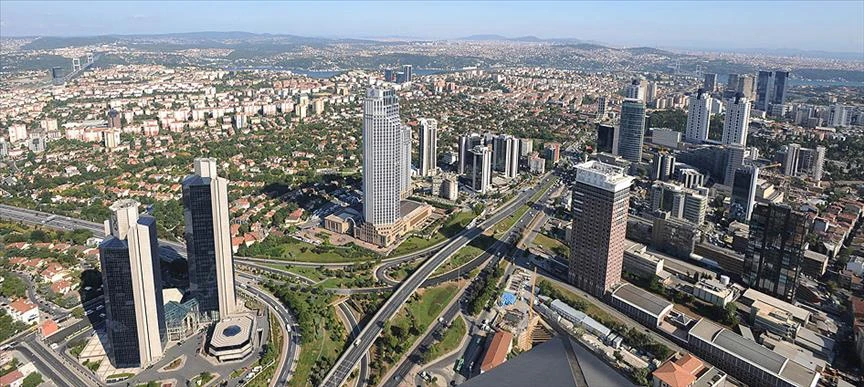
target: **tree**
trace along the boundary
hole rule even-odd
[[[35,387],[39,385],[43,382],[42,376],[38,372],[34,372],[24,378],[23,382],[22,387]]]

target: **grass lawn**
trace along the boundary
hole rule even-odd
[[[562,242],[556,239],[547,236],[542,234],[537,234],[534,240],[534,244],[541,246],[551,252],[563,257],[569,257],[570,253],[570,249]]]
[[[433,272],[432,276],[448,272],[467,263],[484,252],[483,249],[470,245],[466,245],[460,249]]]
[[[401,281],[407,278],[415,269],[421,265],[424,261],[420,259],[411,262],[403,264],[399,267],[388,274],[391,278],[397,281]]]
[[[442,311],[446,305],[450,302],[459,290],[459,285],[452,283],[447,283],[434,287],[420,290],[411,297],[408,302],[385,326],[384,333],[376,341],[373,352],[373,356],[370,366],[370,376],[374,385],[392,367],[396,360],[400,358],[417,340]]]
[[[491,229],[493,237],[496,239],[500,238],[507,230],[511,228],[516,221],[520,218],[528,211],[529,207],[528,205],[522,205],[512,214],[497,224]]]
[[[442,339],[434,343],[428,350],[428,354],[424,354],[425,363],[432,361],[443,355],[453,351],[461,342],[467,331],[467,327],[465,321],[461,316],[457,316],[450,328],[447,328]]]
[[[278,269],[301,275],[310,279],[314,281],[320,281],[329,277],[324,276],[318,268],[294,266],[281,264],[264,263],[265,266],[267,266]]]
[[[411,236],[390,253],[390,256],[396,257],[418,251],[441,242],[456,234],[467,226],[476,215],[470,211],[462,211],[450,216],[432,236],[428,239],[418,236]]]
[[[327,357],[334,361],[338,358],[345,343],[331,340],[331,333],[326,329],[323,323],[319,325],[319,331],[312,334],[315,339],[311,342],[303,345],[295,371],[288,383],[289,386],[302,387],[307,385],[312,370],[319,358]],[[341,337],[346,338],[344,330]],[[333,312],[331,307],[331,314]]]
[[[377,253],[355,245],[345,246],[336,246],[325,244],[318,246],[292,238],[288,236],[279,237],[271,235],[260,242],[247,247],[241,247],[237,255],[242,256],[278,259],[318,263],[337,263],[373,260],[381,257]]]

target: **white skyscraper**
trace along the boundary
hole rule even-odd
[[[507,139],[505,165],[504,174],[506,178],[514,178],[518,176],[519,158],[519,139],[518,139],[509,135]]]
[[[839,127],[848,125],[847,114],[847,110],[845,106],[841,104],[837,104],[830,106],[828,112],[828,117],[826,121],[826,126],[831,127]]]
[[[782,164],[784,172],[784,175],[791,176],[796,176],[798,172],[799,164],[800,160],[801,146],[798,144],[793,143],[788,145],[786,153],[785,158]]]
[[[750,113],[750,102],[740,93],[733,98],[727,101],[726,108],[726,113],[723,127],[722,142],[725,145],[738,145],[745,146],[746,144]]]
[[[400,180],[400,198],[406,198],[410,196],[412,192],[412,185],[411,174],[412,170],[411,165],[411,153],[412,139],[410,126],[402,125],[401,138],[401,148],[400,163],[401,167]]]
[[[533,151],[533,140],[529,138],[521,138],[519,141],[519,153],[520,157],[523,156],[529,156]]]
[[[816,155],[815,160],[812,167],[812,177],[817,183],[822,180],[824,167],[825,157],[826,148],[822,146],[816,146]]]
[[[112,216],[108,222],[110,233],[99,246],[106,308],[106,333],[110,344],[108,353],[114,367],[145,366],[162,356],[166,336],[162,298],[162,290],[155,220],[151,217],[138,217],[139,202],[129,199],[123,199],[114,203],[110,208]]]
[[[392,224],[400,218],[400,195],[404,165],[402,161],[404,154],[402,125],[400,121],[398,100],[394,90],[372,88],[367,91],[364,103],[363,140],[363,197],[365,221],[372,224]]]
[[[641,80],[637,79],[633,79],[625,88],[625,98],[636,99],[646,103],[646,86]]]
[[[712,99],[703,89],[699,89],[696,94],[689,97],[688,112],[685,135],[685,141],[692,143],[701,143],[707,141],[709,133],[710,115],[710,111],[712,104]]]
[[[492,152],[487,146],[476,146],[471,150],[472,160],[471,186],[474,191],[482,194],[486,193],[488,188],[491,183],[492,167]]]
[[[421,176],[430,176],[435,173],[437,166],[437,120],[429,118],[422,118],[419,120],[420,126],[419,151],[419,170]]]

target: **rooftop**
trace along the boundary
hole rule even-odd
[[[505,362],[511,346],[513,335],[509,332],[502,330],[500,330],[495,333],[483,359],[481,365],[481,370],[484,372],[494,368]]]
[[[816,372],[780,354],[770,350],[731,331],[703,317],[690,331],[689,334],[702,340],[711,343],[725,352],[743,360],[766,371],[789,381],[796,385],[807,386],[813,385],[820,375]]]
[[[577,170],[576,181],[606,190],[615,192],[629,188],[634,178],[624,173],[624,169],[620,167],[593,160],[576,165]]]
[[[699,373],[704,367],[704,363],[696,357],[689,353],[674,361],[670,360],[664,363],[653,372],[653,376],[671,387],[685,387],[689,386],[696,380]]]
[[[613,298],[619,299],[654,316],[661,316],[671,310],[673,304],[657,296],[636,287],[630,284],[624,284],[612,293]]]
[[[241,345],[251,337],[254,325],[254,321],[252,317],[247,315],[239,315],[230,317],[223,319],[216,324],[213,329],[213,335],[210,341],[210,345],[217,348],[223,348]]]
[[[485,387],[492,386],[501,387],[548,386],[564,387],[591,386],[616,386],[629,387],[634,385],[628,380],[595,355],[577,344],[571,344],[569,338],[555,335],[550,341],[536,346],[530,350],[491,370],[464,382],[461,387]]]
[[[790,313],[797,320],[806,323],[809,319],[811,313],[805,309],[753,289],[748,289],[742,294],[742,299],[750,300],[751,302],[760,301],[777,309],[784,310]]]

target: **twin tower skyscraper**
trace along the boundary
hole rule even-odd
[[[106,238],[99,246],[105,303],[106,332],[108,341],[106,351],[113,365],[118,368],[142,367],[161,357],[167,338],[167,332],[163,306],[160,252],[156,230],[156,221],[152,216],[138,214],[139,202],[125,198],[111,205],[112,218],[106,222]],[[217,321],[235,312],[236,300],[232,250],[228,216],[227,179],[217,176],[216,159],[200,158],[195,160],[194,173],[183,180],[184,232],[187,252],[189,287],[186,297],[197,299],[202,321]]]

